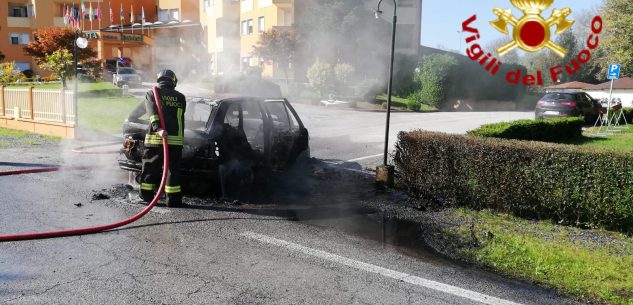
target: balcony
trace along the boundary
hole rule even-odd
[[[31,18],[25,17],[7,17],[7,27],[12,28],[30,28],[31,26]]]

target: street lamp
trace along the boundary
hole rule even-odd
[[[78,48],[85,49],[88,45],[87,39],[83,37],[78,37],[78,31],[75,31],[75,36],[76,38],[74,42],[74,69],[75,77],[74,86],[73,105],[73,109],[75,118],[74,123],[75,129],[77,129],[78,123],[78,83],[78,72],[77,74],[78,66]]]
[[[393,71],[394,59],[395,39],[397,19],[396,11],[397,7],[396,0],[393,0],[394,9],[393,11],[392,28],[391,47],[388,89],[386,122],[385,139],[384,147],[383,164],[382,166],[377,167],[376,176],[376,181],[381,184],[389,186],[393,186],[394,168],[388,165],[389,132],[392,97]],[[379,18],[382,13],[380,6],[383,0],[379,0],[377,8],[374,12],[377,19]]]

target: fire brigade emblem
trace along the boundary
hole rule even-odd
[[[565,57],[567,51],[563,48],[551,40],[551,30],[552,26],[556,26],[556,35],[560,34],[566,31],[576,22],[567,18],[572,12],[570,8],[557,9],[553,9],[551,16],[547,19],[542,18],[541,13],[553,4],[554,0],[510,0],[511,3],[526,15],[518,19],[513,15],[510,9],[493,8],[494,14],[498,16],[498,19],[489,23],[499,32],[509,35],[507,24],[513,25],[513,41],[501,47],[497,51],[500,57],[517,47],[528,52],[535,52],[544,48],[548,48],[560,57]]]

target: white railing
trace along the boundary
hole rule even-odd
[[[53,122],[71,125],[75,125],[75,117],[73,103],[74,92],[69,91],[50,89],[16,88],[3,88],[0,93],[0,114],[4,114],[5,117],[28,119],[35,121],[48,122]]]

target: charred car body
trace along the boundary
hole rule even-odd
[[[226,187],[239,188],[243,182],[250,183],[259,177],[265,180],[268,175],[288,169],[299,159],[309,159],[308,132],[294,109],[286,99],[269,99],[253,97],[235,97],[222,99],[198,98],[189,98],[185,115],[184,143],[182,154],[182,180],[185,191],[196,193],[226,193]],[[119,160],[119,164],[122,169],[140,174],[142,167],[143,142],[148,128],[148,121],[137,117],[134,113],[144,113],[142,102],[123,125],[125,159]],[[227,177],[234,180],[227,186]]]

